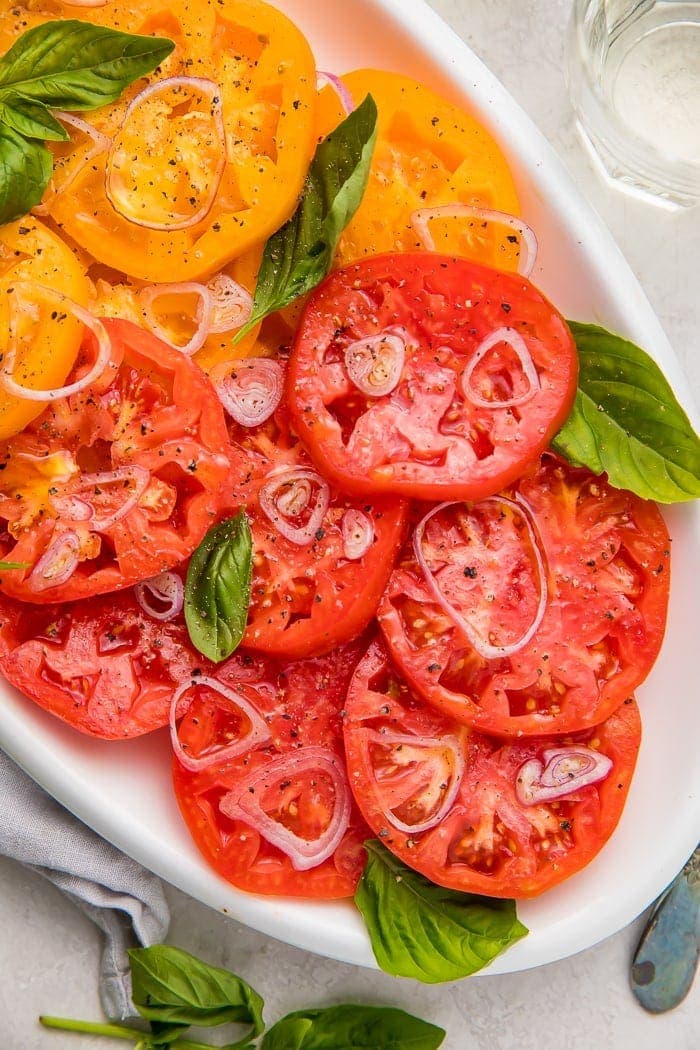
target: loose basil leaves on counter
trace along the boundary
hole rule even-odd
[[[245,631],[249,609],[252,567],[252,539],[246,512],[242,512],[210,529],[192,556],[186,578],[184,605],[185,620],[190,638],[195,647],[212,661],[219,662],[227,658],[239,646]]]
[[[700,440],[659,367],[646,352],[634,344],[595,325],[568,321],[579,352],[579,387],[571,415],[552,443],[555,450],[575,465],[584,465],[596,474],[605,472],[613,486],[626,489],[642,497],[665,503],[687,501],[700,497]]]
[[[235,342],[267,315],[283,308],[314,288],[329,272],[340,235],[358,208],[365,190],[376,136],[377,107],[369,94],[360,105],[332,132],[318,146],[309,170],[300,203],[291,219],[267,240],[258,276],[251,316],[247,323],[236,335]]]
[[[396,1008],[344,1004],[321,1009],[305,1010],[294,1012],[275,1024],[264,1036],[259,1050],[365,1050],[437,1050],[443,1042],[446,1034],[444,1030]]]
[[[425,983],[437,983],[465,977],[481,969],[507,948],[526,935],[528,930],[517,918],[514,901],[461,893],[437,886],[405,865],[377,840],[366,841],[367,862],[355,896],[355,901],[365,921],[374,953],[380,967],[389,974],[416,979]]]
[[[25,214],[40,201],[52,175],[53,161],[50,153],[41,143],[47,140],[67,140],[69,136],[50,110],[89,111],[115,101],[131,83],[154,70],[174,49],[173,41],[157,37],[132,35],[78,20],[49,21],[26,31],[0,60],[0,223],[6,223]]]

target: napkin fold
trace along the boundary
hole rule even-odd
[[[106,939],[101,963],[100,992],[105,1014],[112,1019],[124,1020],[133,1014],[127,948],[161,942],[165,939],[169,923],[169,912],[160,881],[140,865],[130,859],[74,817],[25,774],[6,754],[0,751],[0,854],[18,861],[50,881],[100,928]]]

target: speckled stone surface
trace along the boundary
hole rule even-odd
[[[234,968],[258,988],[266,1000],[270,1022],[294,1008],[351,1000],[401,1005],[447,1028],[446,1050],[661,1050],[696,1050],[700,1045],[700,981],[678,1010],[655,1018],[642,1012],[628,989],[627,972],[641,921],[593,949],[571,959],[519,975],[475,979],[455,985],[430,988],[332,962],[283,945],[244,928],[173,890],[169,894],[173,915],[171,941],[215,963]],[[487,63],[548,136],[588,199],[606,220],[639,277],[684,365],[696,393],[700,388],[700,355],[697,351],[700,299],[697,290],[697,250],[700,239],[699,211],[671,214],[627,198],[607,188],[593,171],[575,133],[562,73],[563,36],[571,0],[433,0],[434,7]],[[40,1012],[98,1019],[100,1014],[96,983],[99,949],[98,934],[87,921],[48,884],[8,861],[0,861],[0,1042],[1,1050],[90,1050],[111,1045],[107,1041],[41,1031],[35,1019]]]

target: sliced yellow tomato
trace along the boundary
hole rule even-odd
[[[77,319],[56,309],[55,298],[41,294],[42,287],[61,293],[83,307],[88,302],[89,286],[83,267],[67,245],[37,219],[27,218],[0,227],[0,343],[3,360],[14,359],[12,378],[19,384],[34,389],[53,389],[63,384],[76,360],[84,327]],[[0,389],[0,440],[18,433],[43,410],[44,404],[15,397]],[[11,290],[15,284],[21,285],[21,292]]]

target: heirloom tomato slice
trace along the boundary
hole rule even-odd
[[[231,467],[228,438],[221,405],[205,374],[192,361],[128,321],[104,321],[111,346],[109,363],[102,376],[82,391],[54,401],[20,435],[0,443],[0,560],[23,564],[24,568],[1,571],[0,590],[13,597],[39,603],[78,599],[126,587],[176,565],[193,551],[224,506]],[[95,359],[95,337],[87,334],[72,379],[85,375]]]
[[[567,417],[576,391],[577,361],[575,346],[565,321],[539,291],[524,278],[492,270],[461,259],[424,253],[374,257],[333,274],[310,296],[297,333],[288,376],[288,402],[296,430],[322,472],[344,490],[355,493],[390,492],[421,499],[478,499],[496,492],[515,479],[540,454]]]
[[[645,679],[659,652],[665,628],[670,576],[670,539],[657,505],[611,486],[585,469],[574,468],[548,454],[510,489],[477,504],[448,503],[430,512],[397,565],[377,615],[394,661],[422,697],[460,722],[497,735],[561,733],[583,730],[604,721]]]
[[[391,851],[434,883],[462,892],[517,899],[536,896],[583,868],[601,849],[619,822],[635,764],[642,731],[637,705],[630,697],[602,725],[573,735],[501,741],[469,730],[427,706],[396,675],[382,642],[374,642],[361,661],[351,683],[344,711],[344,734],[349,780],[363,815],[374,832]]]
[[[245,505],[253,540],[253,572],[249,618],[243,645],[249,648],[288,658],[320,655],[357,636],[373,618],[405,535],[407,504],[392,497],[351,498],[337,492],[316,469],[291,429],[283,406],[266,423],[249,428],[229,423],[233,453],[232,488],[236,502]]]
[[[176,756],[173,763],[174,789],[184,820],[203,855],[221,875],[240,889],[265,894],[334,899],[353,895],[362,870],[367,829],[352,799],[345,774],[340,713],[351,674],[361,650],[357,643],[320,658],[290,663],[276,663],[267,658],[237,653],[210,678],[194,679],[182,696],[187,708],[178,728],[179,746],[190,768]]]

